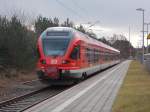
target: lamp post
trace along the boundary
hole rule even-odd
[[[145,10],[141,8],[139,8],[135,10],[143,12],[142,13],[143,19],[142,30],[143,38],[142,41],[143,39],[142,46],[142,64],[144,61],[144,12]]]
[[[149,31],[149,28],[148,28],[150,24],[150,23],[144,23],[147,27],[147,37],[149,33],[148,29]],[[148,53],[148,37],[147,40],[147,46],[146,53]]]
[[[130,35],[131,31],[130,30],[130,25],[129,28],[129,57],[131,57],[131,46],[130,39]]]

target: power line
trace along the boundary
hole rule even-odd
[[[76,2],[74,0],[70,0],[74,3],[72,4],[76,4],[74,5],[79,8],[82,12],[86,13],[86,16],[88,14],[86,9],[82,7]]]
[[[87,13],[85,15],[87,15],[88,17],[86,17],[84,16],[84,17],[80,15],[77,11],[73,10],[72,8],[65,4],[61,1],[60,0],[56,0],[56,2],[64,8],[68,10],[66,11],[68,11],[72,13],[76,16],[78,16],[78,18],[83,19],[83,18],[87,18],[92,17],[90,16],[88,16],[88,13],[87,14],[88,11],[85,11],[87,10],[81,7],[80,6],[78,3],[73,0],[71,0],[74,4],[77,8],[78,6],[78,9],[82,10],[80,11]],[[89,20],[90,19],[88,19],[88,20]],[[96,22],[97,24],[97,21]],[[94,24],[95,24],[95,23],[94,22]],[[92,24],[92,26],[93,26],[93,25]]]
[[[58,0],[56,0],[57,3],[66,9],[68,9],[66,10],[76,15],[81,18],[81,15],[79,14],[71,8],[66,5],[62,2]]]
[[[86,20],[88,17],[88,21],[90,19],[94,19],[92,18],[96,16],[92,14],[93,15],[90,14],[89,16],[88,10],[84,7],[81,6],[81,4],[80,6],[76,0],[68,0],[71,1],[74,5],[75,6],[79,9],[79,10],[83,12],[86,17]],[[90,17],[90,15],[91,15],[91,16]]]

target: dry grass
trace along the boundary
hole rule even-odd
[[[7,100],[10,98],[14,97],[16,91],[18,86],[15,85],[21,85],[22,82],[23,84],[23,82],[37,79],[37,75],[36,77],[35,72],[23,71],[18,71],[14,69],[8,69],[0,73],[0,101]]]
[[[113,112],[150,112],[150,73],[148,73],[140,63],[136,61],[132,61],[131,65],[130,66],[124,82],[119,92],[115,102],[113,106]]]
[[[0,89],[5,88],[6,89],[14,85],[15,84],[22,82],[33,80],[37,79],[37,76],[36,76],[34,71],[32,72],[19,71],[13,70],[9,70],[9,72],[1,72],[0,77]]]

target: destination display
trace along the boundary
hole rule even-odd
[[[48,31],[47,34],[47,36],[69,36],[69,32],[68,32],[60,31],[62,32],[58,31],[54,32],[55,31]]]

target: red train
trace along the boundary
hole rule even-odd
[[[37,65],[37,74],[39,78],[43,81],[47,81],[51,80],[55,81],[66,80],[72,80],[72,79],[76,81],[79,79],[83,79],[92,74],[95,72],[99,71],[108,67],[116,64],[120,62],[119,55],[120,55],[120,51],[109,46],[82,33],[74,29],[66,27],[54,27],[50,28],[47,28],[41,35],[38,40],[37,46],[39,57]]]

